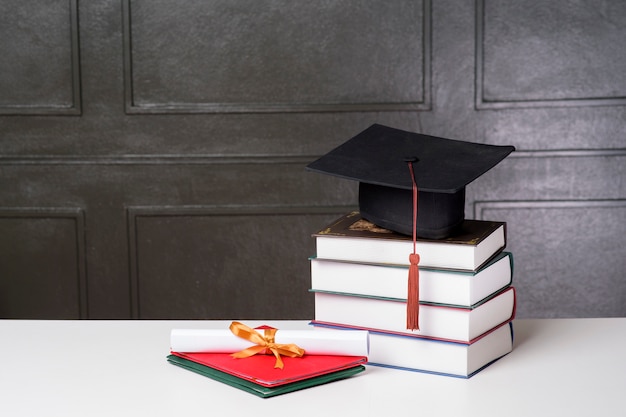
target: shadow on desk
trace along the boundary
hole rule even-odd
[[[529,325],[529,320],[524,320],[520,322],[519,320],[514,320],[513,323],[513,344],[514,350],[525,344],[531,340],[541,336],[540,334],[546,330],[539,328],[534,327]]]

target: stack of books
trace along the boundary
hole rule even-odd
[[[407,330],[406,325],[406,304],[409,256],[413,251],[413,238],[378,227],[362,218],[358,212],[352,211],[313,235],[316,241],[316,256],[311,258],[311,289],[315,297],[315,318],[311,323],[318,328],[369,330],[370,335],[368,364],[468,378],[511,351],[513,347],[512,323],[515,313],[515,291],[512,286],[513,258],[511,253],[504,251],[506,244],[506,223],[480,220],[465,220],[458,233],[441,240],[418,239],[416,251],[420,256],[419,273],[420,285],[419,330]]]

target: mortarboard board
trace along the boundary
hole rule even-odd
[[[359,181],[359,210],[364,218],[381,227],[408,235],[414,234],[412,189],[413,185],[412,173],[418,189],[417,220],[417,235],[424,238],[441,239],[449,236],[464,219],[465,197],[465,186],[489,170],[516,149],[512,146],[497,146],[442,138],[404,131],[379,124],[375,124],[307,166],[308,170]],[[412,170],[407,166],[412,163]]]

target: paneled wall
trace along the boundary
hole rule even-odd
[[[304,171],[306,164],[374,123],[457,139],[516,146],[517,151],[467,188],[466,217],[507,221],[510,252],[514,254],[519,317],[625,316],[626,312],[626,251],[623,244],[626,227],[626,78],[626,2],[592,0],[524,1],[475,0],[312,1],[290,0],[105,0],[94,2],[76,0],[8,0],[0,3],[0,198],[0,317],[45,318],[313,318],[308,258],[315,250],[311,234],[356,205],[356,184]]]

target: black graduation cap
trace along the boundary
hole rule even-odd
[[[440,239],[450,236],[464,220],[465,196],[465,186],[486,172],[516,149],[512,146],[497,146],[442,138],[404,131],[379,124],[375,124],[307,166],[308,170],[359,181],[359,209],[364,218],[381,227],[406,235],[413,235],[413,184],[409,163],[412,165],[418,191],[417,234],[421,238]]]

